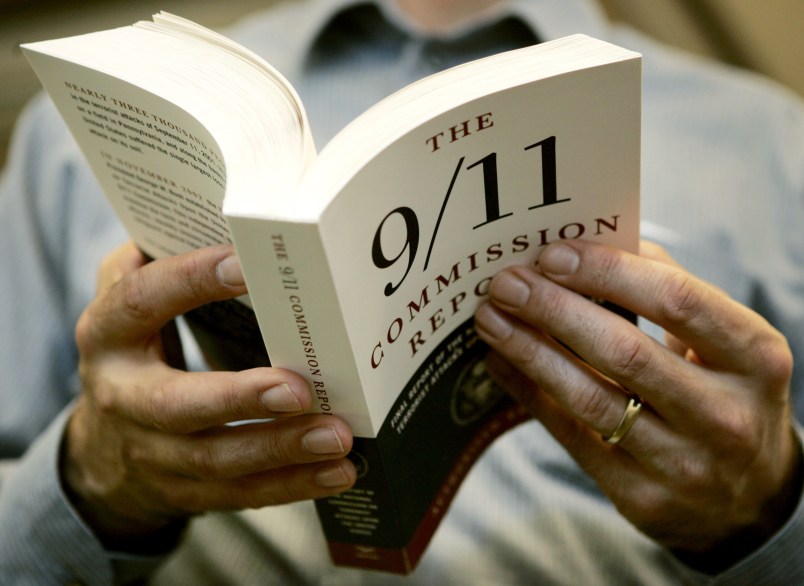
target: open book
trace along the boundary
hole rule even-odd
[[[132,26],[22,47],[77,140],[113,207],[145,254],[158,258],[233,239],[249,286],[249,297],[189,317],[203,343],[214,342],[213,361],[239,369],[268,362],[306,375],[314,392],[314,409],[345,418],[356,436],[352,456],[360,471],[356,486],[339,497],[319,500],[317,507],[335,563],[407,573],[414,567],[471,464],[491,441],[525,417],[484,373],[484,345],[475,337],[472,319],[493,275],[506,265],[534,263],[545,244],[560,239],[587,238],[636,251],[639,225],[640,55],[580,34],[462,65],[413,84],[370,108],[316,154],[302,104],[290,84],[272,67],[246,49],[191,22],[164,13]]]

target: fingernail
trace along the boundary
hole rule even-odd
[[[483,304],[477,311],[475,315],[475,326],[478,333],[495,340],[503,340],[509,337],[513,331],[513,327],[509,320],[497,309],[489,304]]]
[[[346,485],[350,482],[347,476],[340,466],[331,466],[323,469],[316,474],[314,480],[317,485],[326,488],[333,488]]]
[[[222,260],[218,265],[216,270],[218,279],[225,285],[233,287],[242,287],[245,283],[241,266],[238,259],[235,255],[231,255]]]
[[[502,304],[513,307],[519,307],[524,305],[528,300],[530,293],[529,287],[526,283],[513,273],[505,271],[495,276],[491,283],[490,292],[491,297]]]
[[[283,383],[270,388],[263,392],[260,398],[261,403],[268,409],[274,412],[284,412],[282,413],[301,411],[302,408],[300,403],[287,384]]]
[[[333,427],[321,427],[312,430],[305,435],[302,439],[302,445],[304,449],[313,454],[319,455],[334,454],[343,452],[343,445]]]
[[[539,265],[544,273],[562,276],[573,274],[577,269],[580,263],[580,258],[576,251],[570,246],[563,244],[555,244],[545,249],[539,258]]]

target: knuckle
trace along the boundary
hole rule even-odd
[[[651,343],[645,338],[625,335],[616,337],[608,342],[608,350],[606,354],[610,357],[609,362],[611,373],[615,378],[621,378],[628,381],[638,380],[641,375],[646,371],[651,363],[653,353]]]
[[[264,455],[265,461],[273,467],[282,466],[295,463],[293,456],[292,451],[287,443],[279,438],[274,437],[265,442],[264,448]]]
[[[727,409],[721,409],[711,415],[710,429],[713,431],[712,436],[720,439],[723,448],[731,458],[752,460],[756,450],[759,435],[753,410],[747,407],[741,408],[734,407]]]
[[[674,464],[668,468],[672,471],[671,476],[675,491],[680,497],[687,501],[695,501],[705,494],[710,494],[713,486],[718,485],[718,480],[711,464],[698,457],[693,457],[687,454],[679,454]]]
[[[76,346],[81,357],[90,357],[104,350],[108,347],[108,340],[103,327],[105,309],[100,299],[96,297],[83,311],[76,322],[73,332]]]
[[[149,397],[145,406],[145,416],[150,425],[156,429],[162,431],[174,431],[179,432],[183,431],[176,424],[176,414],[182,410],[177,404],[177,398],[171,387],[165,384],[157,384],[149,390],[143,389],[138,395]]]
[[[662,289],[664,293],[660,309],[661,317],[669,324],[678,325],[687,323],[696,317],[701,310],[702,304],[701,293],[692,276],[682,271],[672,271],[665,277]]]
[[[785,337],[775,329],[771,330],[751,343],[751,351],[758,359],[758,363],[763,364],[762,376],[775,386],[786,387],[792,377],[794,365],[794,358],[789,345]]]
[[[220,454],[214,442],[204,441],[199,441],[194,443],[189,453],[189,460],[192,472],[196,478],[204,480],[211,480],[218,479],[221,475],[221,468],[220,464],[221,460]]]
[[[622,272],[622,266],[623,260],[621,251],[614,249],[601,249],[596,254],[593,270],[589,274],[589,279],[596,290],[605,291],[612,280],[612,275],[616,275]]]
[[[242,393],[242,387],[236,377],[228,379],[221,384],[219,397],[221,402],[221,407],[225,413],[229,414],[233,417],[237,417],[248,412],[254,408],[252,395]]]
[[[87,354],[93,350],[95,337],[92,318],[91,316],[92,306],[90,305],[80,316],[76,323],[74,334],[75,341],[80,354],[82,355]]]
[[[664,489],[654,488],[643,488],[638,495],[634,495],[630,505],[634,509],[626,513],[638,520],[637,524],[649,534],[654,535],[665,530],[669,518],[668,511],[671,507],[671,504],[668,492]]]
[[[236,480],[236,508],[257,509],[267,506],[283,504],[300,500],[301,496],[297,486],[293,481],[292,475],[268,473],[250,477],[244,477]]]
[[[82,357],[79,363],[79,375],[83,395],[90,399],[93,406],[101,415],[108,417],[118,415],[120,410],[119,400],[120,390],[114,378],[108,378],[106,369],[96,368],[93,364]]]
[[[523,337],[513,348],[513,358],[518,364],[529,367],[537,363],[540,352],[541,345],[537,339],[529,335]]]
[[[119,448],[119,453],[120,461],[123,467],[128,470],[139,470],[147,467],[153,459],[153,452],[149,449],[137,442],[128,440],[123,440]]]
[[[581,394],[575,406],[578,416],[584,421],[596,423],[605,420],[611,406],[609,398],[605,393],[596,388],[594,391]]]
[[[93,385],[84,385],[84,390],[92,394],[95,404],[100,412],[107,416],[111,415],[117,411],[117,398],[118,394],[116,388],[111,384],[103,380],[95,380]]]
[[[177,267],[177,277],[179,281],[185,288],[189,296],[194,299],[199,298],[204,298],[208,296],[208,291],[205,268],[200,259],[200,254],[196,252],[186,256],[183,260]]]
[[[143,277],[143,273],[138,271],[128,275],[116,283],[113,287],[120,290],[120,299],[122,303],[122,310],[131,318],[138,321],[148,321],[151,316],[153,311],[148,302],[149,297],[147,280]]]
[[[147,388],[142,388],[136,396],[147,397],[142,403],[143,417],[147,423],[156,429],[165,432],[179,434],[188,434],[209,427],[210,417],[214,416],[218,409],[206,402],[202,393],[197,396],[192,393],[193,389],[187,379],[188,373],[172,373],[164,377],[159,378],[151,382]]]
[[[538,301],[538,310],[543,316],[545,323],[559,323],[563,321],[562,318],[570,311],[569,306],[570,297],[565,289],[555,286],[542,287],[540,293],[540,298]]]

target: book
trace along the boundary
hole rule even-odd
[[[304,374],[313,390],[315,412],[340,415],[352,427],[358,479],[353,490],[315,503],[334,563],[400,573],[412,571],[472,465],[494,439],[528,417],[486,374],[483,359],[487,350],[474,333],[472,314],[485,297],[491,277],[506,265],[537,263],[539,251],[555,240],[585,238],[636,251],[639,237],[641,58],[637,53],[580,34],[464,64],[416,82],[376,104],[342,130],[319,153],[314,145],[304,108],[294,88],[269,63],[224,37],[173,15],[160,13],[151,20],[107,31],[22,45],[24,52],[66,122],[129,234],[149,257],[160,258],[214,243],[234,241],[250,295],[187,316],[212,362],[231,369],[271,363]]]

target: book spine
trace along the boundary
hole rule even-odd
[[[310,383],[314,401],[311,411],[326,414],[337,414],[348,422],[356,435],[371,436],[373,432],[367,407],[360,391],[362,387],[345,325],[341,314],[335,289],[317,224],[229,216],[230,228],[243,269],[250,298],[256,314],[272,366],[291,369],[305,377]]]

